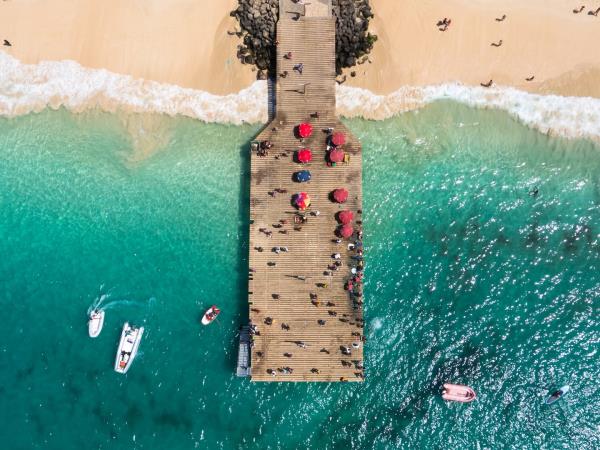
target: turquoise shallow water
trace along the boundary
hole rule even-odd
[[[247,267],[247,144],[259,127],[210,125],[182,119],[52,111],[0,122],[0,303],[4,317],[0,333],[0,441],[6,449],[317,448],[321,449],[398,448],[553,448],[588,449],[600,447],[598,365],[600,274],[600,147],[589,142],[551,139],[518,124],[502,112],[473,110],[453,103],[441,103],[384,122],[348,121],[364,145],[365,242],[368,247],[366,297],[366,382],[361,385],[254,384],[233,377],[236,354],[235,330],[246,318],[245,278]],[[147,327],[140,353],[126,377],[112,372],[112,365],[121,325],[125,319]],[[471,384],[479,397],[470,405],[446,404],[437,396],[444,381]],[[108,308],[104,330],[97,340],[87,338],[86,309],[99,297]],[[197,322],[203,310],[215,301],[223,308],[220,324],[201,329]],[[550,388],[569,383],[573,392],[552,407],[542,404]]]

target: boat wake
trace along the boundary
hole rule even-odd
[[[4,52],[0,52],[0,115],[11,117],[41,111],[48,107],[55,109],[64,107],[75,113],[98,107],[107,112],[122,111],[140,113],[147,112],[186,116],[207,122],[239,124],[246,123],[264,123],[267,119],[267,82],[258,81],[237,93],[221,96],[202,91],[134,78],[100,69],[88,69],[73,61],[46,61],[35,64],[24,64]],[[435,86],[417,87],[404,87],[388,95],[377,95],[365,89],[346,86],[337,86],[337,110],[341,116],[380,120],[445,99],[457,101],[477,108],[495,108],[504,110],[527,125],[547,134],[572,138],[581,137],[600,140],[600,99],[588,97],[568,97],[533,94],[508,87],[472,87],[454,83]]]
[[[88,308],[87,312],[88,316],[95,310],[101,310],[106,311],[112,309],[126,307],[146,307],[151,305],[155,300],[154,296],[145,301],[122,299],[111,299],[111,292],[106,294],[101,294],[97,297],[96,297],[92,303]]]

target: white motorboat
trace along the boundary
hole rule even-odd
[[[211,323],[215,320],[220,313],[221,311],[216,307],[218,306],[212,305],[206,312],[202,318],[201,322],[203,325],[207,325]]]
[[[116,372],[125,374],[131,365],[137,353],[143,333],[144,327],[139,327],[130,326],[128,322],[126,322],[123,327],[120,341],[115,361],[115,366],[114,368]]]
[[[105,315],[105,311],[101,309],[96,309],[91,312],[89,316],[88,327],[89,337],[93,338],[97,337],[100,333],[102,329]]]

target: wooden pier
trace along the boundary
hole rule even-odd
[[[277,79],[275,85],[275,116],[255,141],[272,143],[267,155],[260,156],[255,147],[251,157],[249,288],[250,323],[259,332],[252,335],[251,376],[253,381],[363,381],[363,338],[362,283],[355,280],[353,294],[345,288],[348,281],[362,273],[362,256],[347,244],[358,242],[357,248],[361,247],[362,205],[362,169],[360,144],[335,116],[335,23],[331,13],[330,0],[311,0],[311,4],[302,5],[286,0],[280,0],[280,15],[277,27]],[[334,166],[327,165],[327,128],[344,133],[347,142],[341,147],[347,156],[347,160]],[[354,212],[354,236],[336,244],[336,231],[340,226],[335,215],[344,209]],[[312,199],[312,206],[304,212],[308,222],[295,225],[294,218],[298,212],[292,202],[292,195],[306,191]],[[295,151],[310,147],[313,161],[302,165],[294,161]],[[296,137],[296,127],[305,121],[313,126],[312,136],[302,140]],[[345,188],[349,193],[348,200],[342,204],[331,201],[331,192],[338,188]],[[313,176],[309,182],[299,183],[292,180],[294,172],[308,169]],[[341,266],[331,270],[335,262],[332,255],[341,254]],[[288,251],[274,252],[275,247],[286,247]],[[293,68],[303,63],[302,74]]]

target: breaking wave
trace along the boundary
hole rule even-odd
[[[265,122],[267,118],[267,83],[260,80],[237,93],[221,96],[202,91],[120,75],[101,69],[88,69],[73,61],[46,61],[35,64],[24,64],[8,54],[0,52],[0,115],[11,117],[40,111],[48,107],[55,109],[62,106],[76,113],[92,108],[98,108],[110,112],[121,110],[133,112],[151,112],[186,116],[208,122],[240,124]],[[377,95],[365,89],[346,86],[337,86],[337,112],[344,117],[359,117],[376,120],[386,119],[400,113],[416,109],[435,101],[445,99],[457,101],[477,108],[496,108],[504,110],[526,124],[548,134],[566,137],[583,137],[600,140],[600,99],[588,97],[568,97],[533,94],[506,87],[487,88],[466,86],[458,84],[446,84],[437,86],[417,87],[404,87],[388,95]]]

